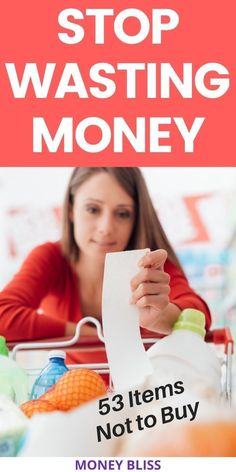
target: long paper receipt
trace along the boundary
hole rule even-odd
[[[140,333],[138,317],[138,308],[130,303],[131,293],[130,281],[139,272],[138,261],[147,253],[147,249],[111,253],[106,254],[103,286],[102,305],[103,330],[109,366],[115,391],[124,390],[139,385],[145,381],[146,377],[153,373],[153,370],[144,348]]]

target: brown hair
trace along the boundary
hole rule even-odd
[[[181,268],[180,263],[164,231],[156,213],[146,186],[145,181],[139,168],[123,167],[80,167],[74,169],[68,184],[64,202],[62,218],[62,236],[61,243],[63,252],[72,265],[78,260],[79,253],[79,249],[74,238],[73,223],[70,216],[75,194],[77,190],[84,182],[97,173],[105,172],[114,177],[122,187],[134,201],[135,205],[135,218],[134,227],[128,244],[126,250],[148,248],[155,250],[161,248],[167,250],[169,260]]]

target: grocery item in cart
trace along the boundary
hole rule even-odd
[[[99,374],[92,370],[84,368],[74,368],[65,373],[46,393],[36,400],[31,400],[21,405],[22,411],[29,417],[33,416],[36,413],[46,413],[57,410],[64,411],[68,411],[96,398],[100,397],[108,391],[105,383]]]
[[[66,413],[57,411],[47,414],[42,414],[34,415],[29,421],[30,425],[28,431],[25,443],[20,455],[24,457],[28,456],[35,457],[77,457],[75,458],[91,456],[98,457],[110,457],[116,455],[116,448],[119,443],[123,441],[123,436],[117,438],[100,442],[97,441],[96,425],[100,425],[105,428],[108,422],[112,424],[116,423],[117,413],[120,421],[125,421],[126,418],[124,409],[120,412],[111,411],[108,420],[107,415],[99,415],[99,400],[95,399],[94,401],[88,402],[80,407]]]
[[[227,455],[236,443],[236,438],[233,440],[233,431],[236,432],[236,410],[223,402],[212,401],[212,398],[202,398],[194,392],[186,391],[180,395],[164,396],[158,400],[147,403],[137,409],[142,418],[151,419],[156,418],[156,422],[151,423],[153,426],[135,430],[133,434],[124,436],[124,440],[117,454],[123,457],[133,457],[131,456],[144,457],[155,456],[160,457],[179,456],[183,457],[192,456],[217,456],[217,448],[220,456]],[[230,441],[230,448],[227,448],[227,441]],[[193,418],[193,412],[197,413]],[[141,423],[145,426],[145,420]],[[222,440],[222,447],[219,446]],[[164,392],[168,392],[167,388]]]
[[[20,408],[27,417],[30,418],[35,414],[42,413],[48,413],[56,410],[55,406],[53,405],[49,402],[43,399],[41,399],[42,397],[38,398],[40,399],[34,400],[30,400],[23,404],[22,404]]]
[[[158,385],[182,380],[184,388],[199,394],[205,397],[220,397],[221,389],[221,368],[219,360],[211,347],[204,341],[205,331],[205,319],[204,314],[197,310],[193,309],[185,309],[181,314],[174,326],[171,334],[155,343],[147,352],[148,356],[152,363],[154,369],[154,373],[151,379]]]
[[[74,368],[62,376],[58,381],[53,388],[52,388],[41,398],[55,405],[56,409],[63,411],[67,411],[77,407],[91,400],[99,397],[105,394],[107,390],[106,385],[102,378],[99,374],[92,370],[84,368]]]
[[[0,395],[0,457],[11,457],[16,456],[21,447],[25,433],[27,429],[28,425],[28,420],[17,405],[5,395]]]
[[[19,405],[24,402],[28,399],[28,381],[26,373],[22,368],[18,366],[16,362],[9,357],[9,352],[7,347],[5,338],[2,336],[0,336],[0,394],[4,394],[10,399]]]
[[[171,425],[172,426],[165,431],[162,430],[162,435],[156,436],[154,434],[150,436],[148,441],[144,441],[138,445],[137,449],[132,450],[132,453],[137,456],[159,456],[174,457],[178,456],[185,457],[236,457],[236,423],[235,419],[228,420],[220,418],[210,421],[205,421]],[[131,450],[126,452],[130,454]]]
[[[65,359],[66,355],[64,351],[60,350],[51,350],[48,356],[49,362],[37,378],[33,386],[31,394],[31,399],[34,400],[40,397],[49,390],[68,369],[65,364]]]

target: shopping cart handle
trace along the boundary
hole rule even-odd
[[[212,343],[217,345],[219,344],[223,344],[225,353],[228,352],[229,346],[231,346],[231,353],[235,352],[234,351],[234,340],[231,333],[230,328],[226,327],[225,328],[221,328],[207,331],[206,333],[205,340],[207,342],[212,342]]]
[[[96,318],[92,317],[83,317],[77,324],[75,333],[72,338],[63,338],[58,341],[50,341],[46,340],[35,342],[28,342],[16,344],[13,348],[11,352],[12,358],[15,359],[17,351],[21,350],[42,349],[46,349],[69,348],[77,343],[81,339],[80,334],[81,328],[84,324],[89,323],[93,323],[97,329],[97,333],[98,341],[104,343],[104,340],[102,332],[101,324]]]

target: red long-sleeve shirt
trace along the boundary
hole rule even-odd
[[[0,335],[5,336],[8,341],[31,340],[64,336],[66,321],[78,322],[83,316],[80,304],[78,277],[62,253],[60,243],[46,243],[35,248],[26,259],[19,271],[0,294]],[[175,304],[181,309],[188,308],[197,308],[206,314],[206,327],[209,328],[211,320],[210,312],[206,304],[192,289],[182,271],[168,260],[165,264],[165,270],[170,276],[170,301]],[[43,310],[43,314],[38,313],[39,309]]]

